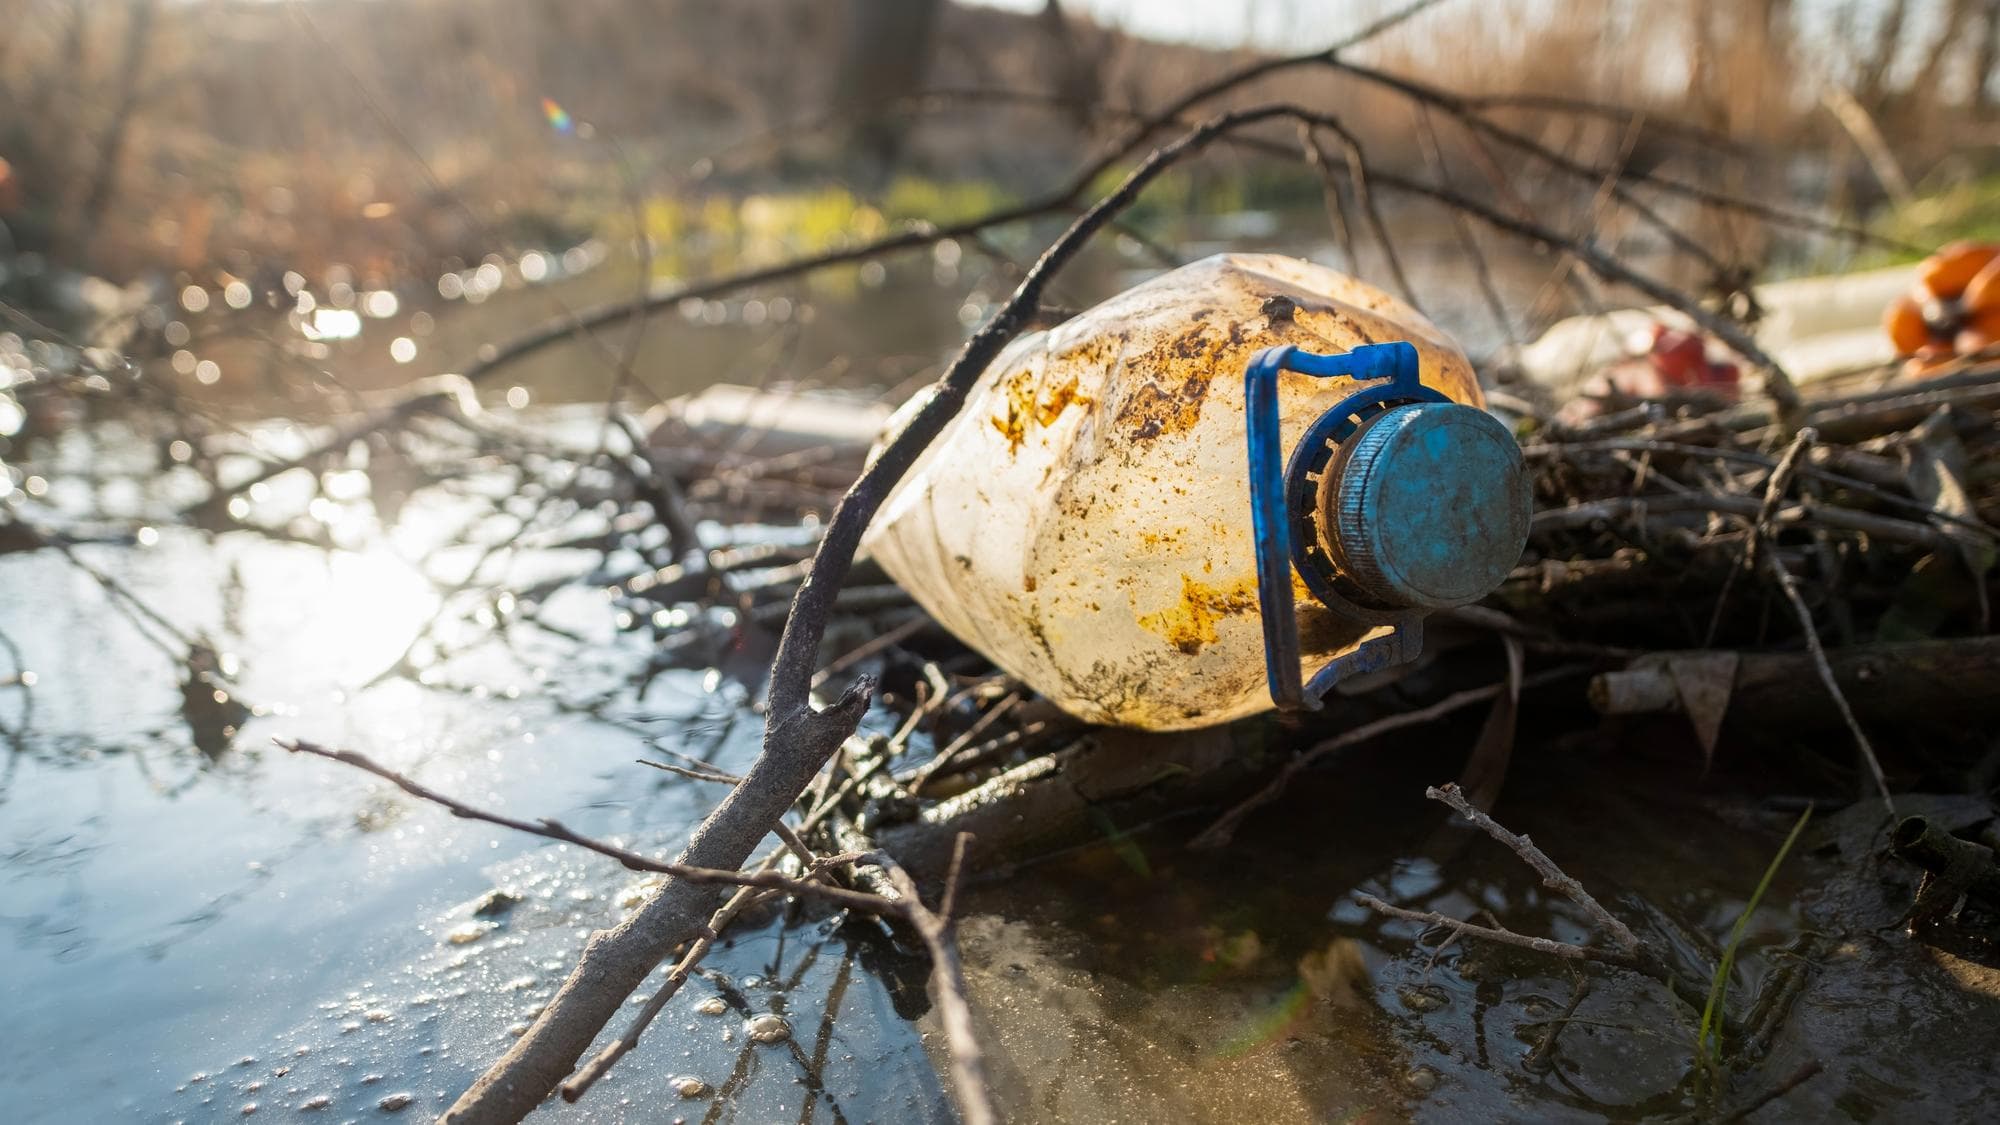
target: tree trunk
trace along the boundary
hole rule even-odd
[[[1928,91],[1928,100],[1940,101],[1936,79],[1951,52],[1960,45],[1962,34],[1972,14],[1974,0],[1953,0],[1946,14],[1945,20],[1925,55],[1923,64],[1916,73],[1912,86],[1913,92],[1919,90]]]
[[[111,117],[99,139],[96,165],[89,188],[78,217],[77,243],[88,246],[116,192],[118,168],[133,116],[137,111],[142,87],[141,76],[150,44],[158,0],[128,0],[124,48],[117,65],[118,98]]]
[[[852,146],[876,181],[885,181],[899,159],[908,130],[908,113],[898,111],[895,102],[921,90],[926,75],[943,0],[848,0],[846,25],[834,100],[853,118],[849,135]]]
[[[1908,0],[1891,0],[1876,28],[1873,53],[1862,63],[1855,86],[1858,99],[1872,111],[1879,111],[1887,95],[1886,82],[1901,45],[1906,21]]]
[[[1989,0],[1982,17],[1983,28],[1978,38],[1971,81],[1970,102],[1973,108],[1983,114],[1991,111],[1994,106],[1993,80],[1996,68],[2000,68],[2000,0]]]

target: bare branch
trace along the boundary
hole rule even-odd
[[[973,1026],[950,910],[956,899],[956,877],[970,837],[962,832],[954,842],[953,879],[944,891],[943,912],[933,913],[922,904],[911,876],[890,859],[886,867],[892,883],[901,892],[908,907],[907,918],[930,952],[932,963],[931,981],[944,1030],[950,1047],[952,1077],[962,1116],[968,1125],[993,1125],[999,1120],[987,1084],[984,1055]]]
[[[1493,839],[1507,847],[1542,876],[1544,885],[1559,892],[1586,911],[1595,923],[1610,933],[1627,958],[1637,957],[1644,948],[1639,938],[1626,925],[1607,910],[1576,880],[1563,871],[1526,836],[1512,833],[1466,800],[1456,784],[1427,788],[1425,796],[1448,805]]]
[[[1896,810],[1882,766],[1870,740],[1860,725],[1830,664],[1810,610],[1799,591],[1795,580],[1772,544],[1767,544],[1767,549],[1762,552],[1765,564],[1796,616],[1815,669],[1854,739],[1858,754],[1869,771],[1888,816],[1895,817]],[[1775,509],[1792,478],[1791,470],[1816,438],[1814,429],[1801,430],[1783,456],[1767,487],[1763,510]],[[1752,547],[1768,538],[1767,522],[1761,511],[1756,533],[1752,539]]]
[[[1452,918],[1436,912],[1418,911],[1395,906],[1367,893],[1355,892],[1352,897],[1361,905],[1386,916],[1436,927],[1448,928],[1467,936],[1573,960],[1596,961],[1625,965],[1627,958],[1609,951],[1522,934],[1500,927],[1490,927]]]
[[[304,740],[273,740],[286,750],[307,754],[348,765],[383,778],[416,797],[441,807],[456,817],[480,821],[583,848],[616,860],[629,869],[665,874],[690,883],[740,886],[819,896],[848,907],[872,911],[882,908],[879,897],[784,875],[775,871],[746,872],[702,867],[658,860],[603,840],[579,834],[552,819],[524,820],[480,809],[420,783],[358,752],[326,748]],[[860,860],[860,855],[835,857],[848,863]]]

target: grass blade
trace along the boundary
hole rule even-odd
[[[1802,813],[1765,870],[1753,893],[1737,919],[1714,974],[1698,1030],[1697,1056],[1699,1063],[1721,1062],[1721,1026],[1723,1022],[1723,1003],[1736,954],[1753,914],[1781,866],[1809,820],[1813,810],[1809,805]]]

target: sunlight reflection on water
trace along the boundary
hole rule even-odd
[[[0,629],[19,645],[21,670],[7,653],[0,680],[32,670],[34,685],[0,686],[1,976],[21,998],[9,1020],[18,1037],[0,1057],[9,1121],[235,1119],[249,1102],[280,1118],[315,1103],[339,1114],[373,1114],[394,1093],[433,1111],[498,1053],[560,979],[584,932],[616,920],[633,878],[616,867],[441,813],[354,771],[275,750],[272,738],[298,736],[360,750],[427,783],[513,815],[544,816],[650,849],[670,849],[718,795],[633,766],[658,740],[742,770],[757,750],[757,723],[737,721],[738,692],[710,690],[699,669],[656,674],[643,701],[629,687],[653,653],[651,636],[614,628],[619,608],[585,577],[599,552],[518,544],[492,562],[481,544],[512,533],[505,519],[457,543],[479,502],[429,489],[382,514],[393,458],[314,476],[293,472],[250,490],[233,514],[270,532],[190,530],[174,514],[199,495],[187,463],[112,425],[67,437],[39,468],[54,482],[36,517],[85,529],[105,511],[147,523],[137,542],[79,545],[77,556],[204,644],[248,711],[233,737],[206,741],[191,727],[210,690],[181,687],[186,668],[154,623],[121,615],[102,586],[52,551],[0,555]],[[839,1054],[810,1078],[790,1052],[767,1051],[727,1087],[732,1104],[755,1119],[798,1119],[803,1098],[861,1116],[937,1119],[944,1103],[915,1033],[890,1012],[879,980],[852,973]],[[633,1104],[683,1104],[666,1082],[692,1072],[722,1092],[744,1042],[679,1030],[715,986],[691,990],[663,1025],[676,1028],[608,1087],[580,1119],[623,1120]],[[781,981],[746,994],[811,1027],[835,982],[843,944],[749,930],[711,962],[718,972]],[[526,898],[477,943],[450,943],[468,903],[503,883]],[[495,626],[526,611],[514,592],[553,575],[575,584],[535,599],[535,614],[565,636],[522,627],[500,643]],[[248,437],[275,458],[294,454],[318,435],[302,425],[269,425]],[[604,516],[585,507],[549,524],[551,534],[602,533]],[[392,674],[421,636],[423,675]]]

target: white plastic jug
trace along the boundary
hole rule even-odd
[[[1310,708],[1337,677],[1415,656],[1423,613],[1483,597],[1519,559],[1530,508],[1517,443],[1488,413],[1469,361],[1437,328],[1403,302],[1325,267],[1275,254],[1221,254],[1160,275],[1048,331],[1016,339],[981,376],[961,413],[916,463],[878,513],[863,547],[947,629],[1063,709],[1088,721],[1163,731],[1217,724],[1279,705]],[[1275,433],[1253,443],[1252,405],[1275,421]],[[1263,460],[1262,517],[1253,518],[1252,470]],[[1303,370],[1382,374],[1396,368],[1395,378],[1314,377]],[[1297,447],[1278,497],[1276,454]],[[890,419],[892,435],[922,398]]]

